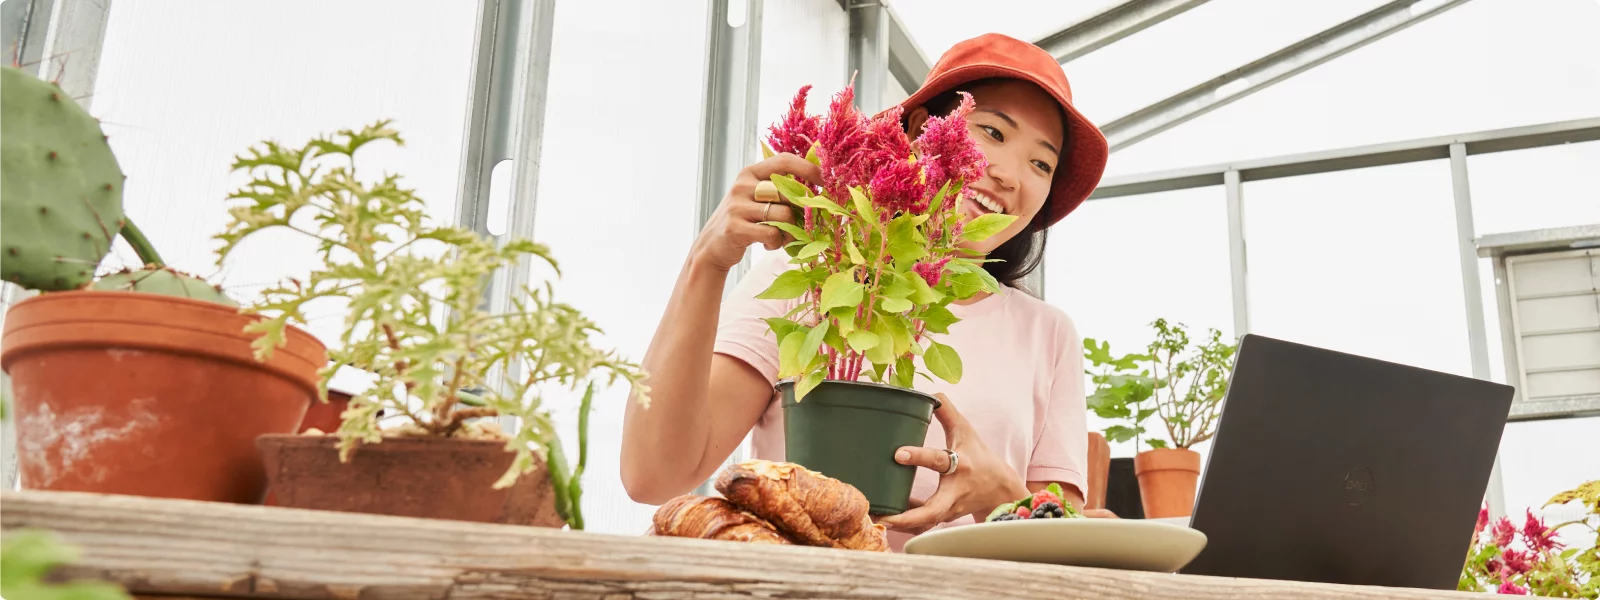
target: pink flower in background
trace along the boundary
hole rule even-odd
[[[936,286],[940,281],[946,265],[950,260],[949,256],[930,262],[920,262],[913,266],[912,270],[926,281],[931,286]]]
[[[946,117],[929,117],[916,143],[924,162],[930,193],[935,193],[948,180],[959,180],[965,183],[971,183],[979,180],[988,164],[976,143],[968,133],[967,115],[976,107],[971,95],[963,92],[962,101],[957,109]],[[952,193],[948,199],[952,202],[956,194]]]
[[[1524,588],[1518,586],[1511,582],[1507,581],[1502,583],[1497,590],[1497,594],[1508,595],[1528,595],[1528,591]]]
[[[1503,517],[1496,522],[1493,529],[1494,543],[1497,547],[1504,549],[1508,547],[1514,539],[1517,532],[1516,528],[1507,517]]]
[[[801,88],[792,101],[789,110],[779,122],[769,127],[768,145],[775,153],[792,153],[804,157],[818,136],[822,118],[815,116],[807,116],[806,111],[806,100],[812,86],[806,85]]]
[[[869,187],[872,203],[885,210],[883,218],[887,219],[897,211],[918,212],[926,210],[927,201],[924,195],[925,188],[917,183],[918,168],[907,159],[901,159],[887,164],[873,176]]]
[[[1484,507],[1480,509],[1474,531],[1474,536],[1481,534],[1487,525],[1488,523],[1489,515],[1487,507]]]
[[[1523,530],[1523,535],[1526,546],[1533,552],[1543,552],[1561,549],[1564,545],[1554,539],[1554,532],[1528,510]]]
[[[1527,573],[1532,566],[1532,561],[1535,557],[1531,552],[1508,549],[1504,549],[1501,555],[1502,567],[1502,574],[1506,576],[1515,575],[1521,575]]]

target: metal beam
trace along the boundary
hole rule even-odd
[[[1035,44],[1048,51],[1061,63],[1066,63],[1180,14],[1202,4],[1208,0],[1126,0],[1070,25],[1058,32],[1039,39]]]
[[[873,114],[885,107],[882,97],[889,76],[890,18],[882,1],[859,1],[848,5],[848,59],[846,77],[855,79],[855,104],[862,112]]]
[[[1248,266],[1244,219],[1244,209],[1242,197],[1242,180],[1238,171],[1227,171],[1224,175],[1228,224],[1231,292],[1231,301],[1233,316],[1234,335],[1237,339],[1250,332],[1248,303]]]
[[[1457,143],[1449,145],[1449,154],[1457,235],[1457,249],[1460,261],[1472,374],[1474,378],[1487,381],[1491,380],[1488,358],[1487,334],[1475,237],[1475,225],[1467,167],[1467,153],[1465,144]],[[1498,518],[1506,513],[1501,460],[1497,451],[1484,498],[1492,518]]]
[[[1463,144],[1467,155],[1474,155],[1600,140],[1600,117],[1568,121],[1313,152],[1105,178],[1090,199],[1096,200],[1158,192],[1222,185],[1225,172],[1232,170],[1239,171],[1242,181],[1254,181],[1449,158],[1449,146],[1458,143]]]
[[[900,85],[908,96],[916,91],[925,80],[931,69],[929,60],[917,44],[892,6],[888,5],[886,9],[889,22],[888,33],[888,68],[891,75]]]
[[[38,74],[44,44],[54,4],[53,0],[4,0],[0,5],[0,29],[4,30],[0,38],[0,48],[4,48],[7,53],[5,64],[15,64],[28,71]]]
[[[1122,149],[1254,93],[1295,75],[1463,4],[1468,0],[1393,0],[1375,9],[1168,98],[1101,126],[1113,152]]]

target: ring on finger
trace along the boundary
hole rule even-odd
[[[949,449],[943,450],[947,453],[949,465],[947,469],[940,474],[942,475],[949,475],[953,474],[957,471],[960,457],[958,453]]]
[[[753,196],[756,201],[770,204],[775,203],[780,201],[779,193],[775,184],[768,180],[758,182],[754,189]]]
[[[768,214],[770,210],[773,205],[770,203],[766,203],[761,214],[761,219],[763,222],[768,221]]]

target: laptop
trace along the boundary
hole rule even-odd
[[[1509,386],[1356,356],[1255,335],[1243,337],[1189,525],[1208,536],[1207,547],[1181,572],[1190,574],[1414,588],[1455,589],[1514,394]]]

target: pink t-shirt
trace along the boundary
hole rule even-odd
[[[957,349],[963,363],[963,379],[957,385],[917,378],[915,388],[928,393],[945,393],[972,424],[985,444],[1028,481],[1057,481],[1084,490],[1087,445],[1082,346],[1074,325],[1063,311],[1008,286],[1003,291],[972,304],[948,306],[960,320],[939,340]],[[760,260],[723,303],[714,351],[746,362],[775,384],[777,379],[778,351],[776,341],[763,319],[785,315],[800,300],[762,300],[756,299],[788,265],[784,253],[772,253]],[[774,397],[752,431],[753,457],[776,461],[785,460],[782,403]],[[912,491],[913,498],[925,499],[937,490],[938,474],[919,468]],[[944,432],[935,420],[929,428],[925,447],[945,448]],[[891,546],[898,552],[910,535],[890,533]],[[972,523],[969,516],[940,527]]]

